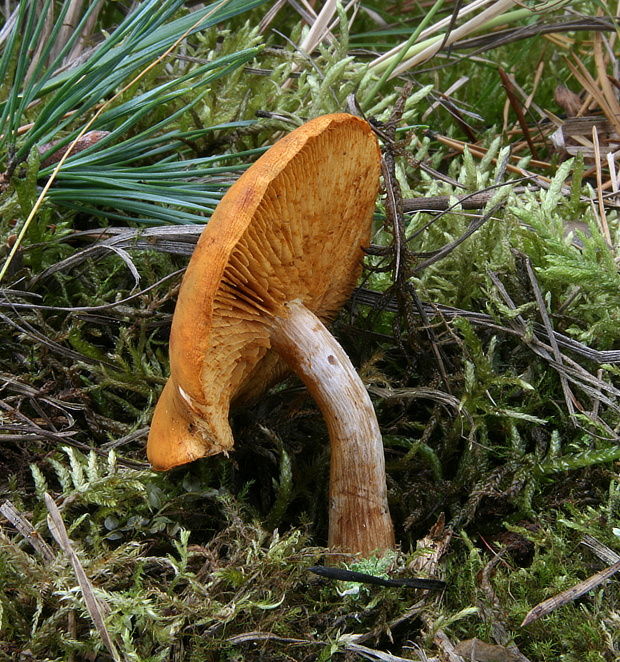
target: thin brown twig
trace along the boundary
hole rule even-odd
[[[484,208],[494,195],[494,191],[486,190],[471,194],[463,195],[446,195],[403,199],[403,211],[408,212],[421,211],[425,212],[444,211],[448,211],[456,206],[468,210]],[[515,187],[512,192],[519,193],[525,191],[525,187]],[[456,205],[454,202],[455,198],[457,201]]]
[[[592,138],[594,149],[597,186],[597,197],[599,209],[599,215],[596,216],[601,232],[605,238],[608,246],[612,246],[611,236],[608,224],[603,196],[602,167],[600,150],[597,126],[592,126]]]
[[[442,144],[459,152],[463,152],[466,148],[475,157],[482,158],[486,155],[487,149],[478,145],[474,145],[438,134],[433,134],[433,138]],[[517,174],[522,177],[528,177],[534,179],[542,184],[549,184],[552,180],[547,177],[527,171],[519,167],[509,163],[507,166],[507,171]],[[534,159],[530,162],[530,166],[542,169],[548,169],[551,167],[548,162],[540,161]],[[521,157],[511,156],[509,160],[519,161]],[[496,162],[495,158],[492,162]]]
[[[593,590],[604,581],[612,577],[616,572],[620,571],[620,561],[617,562],[605,569],[595,574],[565,591],[540,603],[528,612],[520,626],[523,627],[547,615],[556,609],[576,600],[586,593]]]
[[[413,311],[417,310],[431,345],[441,379],[450,393],[450,388],[443,354],[427,317],[421,300],[410,278],[412,271],[410,266],[413,256],[408,248],[405,232],[401,189],[395,173],[395,158],[400,149],[395,140],[395,131],[404,110],[405,100],[411,87],[405,86],[390,118],[380,130],[384,141],[382,168],[386,192],[385,208],[390,230],[395,240],[390,250],[392,258],[393,285],[392,290],[395,294],[401,313],[409,328],[413,329]],[[402,345],[397,317],[394,322],[394,333],[398,343]]]
[[[432,256],[422,262],[418,263],[413,271],[416,274],[427,268],[438,261],[442,259],[451,252],[459,245],[486,223],[489,219],[493,218],[495,214],[503,205],[505,201],[501,201],[495,205],[485,214],[481,216],[475,216],[464,233],[454,241],[446,245],[434,252]]]
[[[457,41],[453,45],[453,49],[472,51],[469,57],[519,41],[542,35],[577,32],[614,32],[616,27],[612,21],[606,18],[581,16],[574,18],[568,16],[562,17],[556,16],[554,22],[537,22],[529,25],[508,28],[491,32],[483,35]]]

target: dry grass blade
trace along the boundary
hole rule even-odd
[[[560,33],[600,31],[605,32],[613,32],[615,28],[613,22],[606,18],[581,16],[577,18],[567,16],[553,22],[542,23],[538,22],[528,25],[496,31],[489,34],[474,37],[455,43],[453,47],[460,50],[476,49],[471,55],[477,55],[483,52],[504,46],[514,42],[540,35],[552,35]],[[569,41],[564,48],[570,49],[574,42]]]
[[[238,644],[247,642],[268,641],[275,641],[293,644],[315,644],[316,642],[303,639],[298,639],[281,637],[269,632],[261,632],[255,631],[253,632],[249,632],[228,638],[227,641],[232,644]]]
[[[594,401],[603,403],[611,409],[620,413],[620,407],[617,402],[620,397],[620,390],[601,379],[591,374],[581,366],[563,354],[563,363],[558,363],[553,359],[548,356],[550,348],[542,343],[536,343],[542,351],[538,351],[532,346],[537,353],[547,359],[550,366],[565,377],[572,383],[584,392]],[[616,433],[612,433],[612,439],[617,443],[618,437]],[[613,398],[601,395],[603,391],[609,393]],[[591,413],[581,412],[593,417]]]
[[[73,239],[83,238],[89,241],[95,241],[92,247],[98,250],[107,250],[107,245],[114,245],[124,249],[154,250],[177,255],[191,256],[196,243],[204,228],[204,225],[178,225],[176,226],[160,226],[145,228],[129,228],[111,227],[85,231],[72,235]],[[71,257],[49,269],[62,270],[71,267]],[[52,272],[43,272],[50,276]]]
[[[495,193],[495,187],[490,187],[484,190],[464,195],[446,195],[403,199],[403,212],[425,211],[427,212],[436,211],[448,211],[452,209],[457,205],[466,210],[479,209],[484,208],[491,199]],[[524,187],[513,187],[513,194],[522,194],[527,188]],[[454,199],[458,201],[455,205]]]
[[[97,311],[101,311],[117,309],[139,298],[169,281],[174,279],[185,271],[185,269],[181,269],[165,276],[151,285],[139,291],[133,290],[131,295],[113,302],[105,304],[90,306],[74,306],[70,307],[37,305],[37,304],[17,302],[13,300],[7,301],[0,300],[0,307],[9,308],[13,310],[42,310],[70,312],[77,313],[92,313]],[[54,349],[54,346],[48,343],[49,348]],[[19,328],[15,324],[15,328]]]
[[[550,345],[542,342],[535,334],[532,338],[524,319],[519,314],[511,323],[530,349],[546,361],[561,377],[563,391],[567,400],[568,411],[574,412],[572,404],[576,402],[567,382],[571,382],[595,401],[601,401],[612,410],[620,411],[620,409],[614,400],[609,397],[602,395],[603,390],[615,398],[620,397],[620,390],[591,374],[580,365],[569,357],[560,353],[559,348],[561,341],[557,333],[553,331],[550,324],[543,325],[545,333],[549,339]],[[489,274],[500,295],[508,307],[515,311],[515,305],[498,277],[489,270]],[[594,413],[587,414],[580,406],[580,411],[594,419],[601,419]],[[537,304],[541,307],[540,296]],[[540,327],[535,327],[537,333]],[[561,361],[555,360],[559,356]],[[615,441],[616,437],[612,432],[613,437]]]
[[[5,12],[5,23],[0,30],[0,45],[2,45],[10,34],[13,29],[18,17],[19,11],[19,5],[9,14]]]
[[[592,132],[595,127],[599,137],[603,136],[606,143],[618,141],[618,136],[615,132],[612,124],[606,119],[600,116],[574,117],[567,117],[564,121],[550,113],[546,114],[558,128],[549,138],[556,148],[574,156],[581,153],[584,159],[594,159],[596,155],[592,141]]]
[[[364,658],[371,660],[377,660],[381,662],[411,662],[405,658],[388,653],[383,651],[375,650],[348,640],[351,635],[343,635],[338,642],[344,643],[344,649],[357,653]]]
[[[620,555],[602,543],[594,537],[586,533],[580,543],[592,550],[600,560],[610,565],[620,561]]]
[[[54,21],[54,13],[51,9],[47,14],[44,28],[36,51],[32,56],[32,58],[26,74],[26,80],[29,80],[37,67],[43,51],[52,29]]]
[[[93,359],[73,350],[69,349],[47,337],[46,335],[37,331],[29,323],[22,319],[20,324],[5,315],[0,313],[0,321],[7,324],[26,336],[31,338],[42,345],[60,355],[73,360],[88,363],[96,363],[113,367],[115,366],[109,361]],[[9,307],[14,307],[10,303]]]
[[[473,218],[465,232],[454,241],[438,250],[430,257],[422,262],[418,263],[414,269],[414,273],[418,273],[436,262],[440,260],[451,252],[459,245],[478,230],[485,223],[490,219],[494,217],[495,213],[503,206],[504,201],[501,201],[492,207],[488,212],[481,216],[477,216]]]
[[[91,444],[81,442],[77,438],[81,432],[75,423],[73,412],[84,412],[88,406],[81,402],[71,402],[54,398],[43,389],[34,387],[16,380],[10,375],[0,374],[0,389],[8,394],[5,399],[0,400],[0,410],[5,413],[0,422],[0,439],[3,444],[30,444],[34,441],[44,441],[59,447],[70,446],[87,453],[93,452],[102,457],[107,457],[111,446],[93,448]],[[147,464],[119,457],[118,463],[124,466],[139,469],[145,468]],[[21,411],[20,402],[24,402],[38,414],[34,419]],[[64,421],[60,430],[58,421],[54,422],[54,417],[47,414],[49,408],[61,415]],[[139,431],[135,431],[135,435],[139,436]]]
[[[453,16],[450,15],[444,19],[438,21],[421,32],[419,38],[423,40],[438,32],[447,28],[453,20]],[[383,62],[398,55],[404,45],[401,44],[378,57],[369,64],[371,68],[379,67]],[[461,18],[479,9],[489,3],[489,0],[474,0],[461,8],[458,17]]]
[[[425,303],[424,307],[429,317],[438,314],[447,319],[465,318],[475,325],[518,336],[525,339],[531,336],[530,330],[524,324],[522,328],[510,328],[499,325],[492,316],[484,313],[464,310],[448,306]],[[620,364],[620,350],[599,350],[593,349],[571,338],[556,331],[552,331],[558,345],[588,360],[601,364]],[[384,294],[366,289],[358,289],[354,295],[355,302],[365,306],[381,307]],[[535,333],[547,338],[547,331],[541,324],[534,324]],[[394,301],[387,301],[383,307],[386,311],[397,312],[397,306]],[[513,302],[506,300],[507,305],[514,309],[516,308]],[[541,346],[546,346],[539,339],[535,338]],[[496,278],[496,282],[501,286],[501,282]]]
[[[98,16],[104,4],[102,0],[95,0],[97,5],[91,13],[87,21],[82,30],[79,38],[66,58],[66,61],[69,66],[77,60],[82,54],[90,39],[92,39],[92,32],[96,24]],[[79,11],[74,18],[74,25],[78,23]],[[73,25],[71,29],[74,29]]]
[[[431,58],[440,50],[469,35],[477,30],[490,20],[500,15],[516,4],[513,0],[499,0],[493,3],[479,14],[467,21],[461,26],[456,28],[449,34],[445,40],[437,41],[412,57],[402,62],[392,73],[391,78],[398,76],[412,68]]]
[[[424,388],[405,388],[383,387],[372,385],[368,387],[369,392],[381,398],[387,402],[394,401],[405,401],[409,399],[427,399],[438,403],[443,406],[452,408],[456,413],[460,412],[461,401],[454,396],[436,389]],[[466,416],[468,412],[464,412]]]
[[[96,628],[112,658],[117,662],[123,661],[107,630],[102,612],[92,586],[72,546],[59,510],[51,496],[45,493],[45,501],[49,512],[48,519],[48,527],[56,541],[68,557],[72,566],[82,593],[86,607]]]
[[[19,533],[27,539],[32,546],[42,558],[47,565],[54,560],[55,554],[49,545],[40,536],[38,532],[14,505],[11,501],[7,500],[0,506],[0,511],[13,525]]]
[[[563,364],[562,356],[557,342],[554,336],[550,318],[546,306],[544,298],[537,281],[530,259],[526,257],[525,262],[527,271],[534,293],[538,306],[539,312],[548,335],[553,355],[555,360],[559,365]],[[567,409],[572,417],[574,414],[574,404],[581,410],[583,410],[569,388],[566,376],[560,371],[560,379],[562,388],[565,398]]]
[[[70,445],[74,446],[83,450],[90,450],[90,448],[84,444],[77,445],[71,441],[71,439],[61,433],[56,433],[38,428],[33,428],[32,432],[24,430],[23,426],[13,425],[0,425],[1,437],[3,443],[14,442],[31,442],[37,440],[44,440],[51,441],[57,444]],[[4,410],[6,403],[1,402],[0,405]],[[11,430],[17,434],[10,434]]]
[[[337,10],[337,0],[327,0],[320,11],[306,36],[298,48],[306,53],[311,53],[322,40],[328,38],[333,39],[333,35],[329,34],[329,26]]]
[[[78,441],[72,437],[78,434],[78,430],[55,431],[42,428],[2,400],[0,400],[0,408],[18,419],[21,423],[7,424],[0,424],[0,439],[3,444],[14,443],[31,443],[37,440],[42,440],[53,443],[57,447],[64,447],[69,446],[77,449],[87,454],[93,452],[100,457],[107,458],[109,454],[109,450],[130,440],[144,436],[145,430],[138,430],[130,435],[110,443],[107,447],[94,448],[89,444]],[[150,465],[144,462],[136,461],[121,457],[117,460],[119,465],[138,470],[147,469]]]
[[[51,60],[56,59],[61,52],[67,42],[71,37],[77,26],[83,8],[84,0],[71,0],[70,4],[57,40],[51,52]],[[50,11],[50,20],[52,17]]]
[[[331,43],[335,40],[331,31],[336,25],[338,21],[332,22],[333,18],[337,11],[338,4],[337,0],[327,0],[318,15],[314,16],[310,30],[300,44],[296,47],[304,56],[308,57],[323,40]],[[281,89],[289,88],[293,81],[293,76],[299,72],[300,66],[296,63],[291,69],[291,76],[282,84]],[[348,10],[355,2],[350,2],[343,11]]]
[[[616,122],[616,126],[620,125],[620,105],[616,96],[617,92],[611,82],[607,74],[607,64],[603,52],[603,41],[604,37],[602,33],[598,32],[594,36],[594,55],[598,78],[598,82],[612,115],[609,119]]]
[[[586,593],[593,590],[603,582],[611,577],[620,570],[620,561],[617,562],[567,590],[540,603],[531,610],[526,616],[521,625],[521,628],[533,622],[550,613],[556,609],[576,600]]]
[[[287,4],[287,0],[277,0],[271,7],[267,12],[259,24],[259,33],[263,34],[275,18],[280,10]]]
[[[611,236],[607,218],[605,206],[603,198],[603,190],[602,163],[598,133],[596,126],[592,126],[592,140],[594,148],[595,164],[597,187],[597,196],[599,213],[596,217],[598,223],[601,231],[610,247],[612,244]]]

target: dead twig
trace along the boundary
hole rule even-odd
[[[547,615],[556,609],[576,600],[586,593],[593,590],[620,570],[620,560],[607,568],[593,575],[587,579],[575,585],[569,589],[540,603],[528,612],[520,626],[523,627]]]
[[[446,195],[403,199],[403,211],[408,212],[422,211],[426,212],[441,211],[448,211],[457,206],[467,210],[484,208],[493,196],[495,187],[490,187],[482,191],[465,195],[456,195],[452,196]],[[527,188],[524,187],[513,187],[513,194],[523,193]],[[501,186],[508,185],[505,181]],[[455,206],[454,199],[458,200]],[[514,185],[514,180],[509,183]]]
[[[384,141],[382,169],[386,192],[385,202],[388,230],[393,236],[393,243],[388,250],[392,259],[390,265],[393,275],[394,285],[389,289],[395,296],[398,303],[400,315],[394,319],[394,335],[401,348],[404,349],[398,319],[403,318],[411,332],[414,328],[414,309],[418,312],[429,339],[439,372],[448,392],[450,388],[443,354],[428,319],[420,298],[411,281],[413,256],[408,248],[405,230],[401,189],[396,176],[396,157],[401,148],[395,139],[395,131],[404,110],[405,100],[410,90],[410,86],[405,86],[390,118],[378,131]]]
[[[505,326],[498,324],[497,320],[490,315],[477,311],[469,311],[444,305],[424,303],[424,307],[428,316],[432,316],[438,313],[445,319],[450,320],[462,317],[474,325],[496,331],[517,336],[525,341],[531,336],[530,329],[526,328],[524,319],[520,318],[524,326]],[[597,364],[620,364],[620,350],[596,350],[554,330],[553,335],[559,346]],[[385,299],[385,294],[360,287],[353,295],[355,302],[362,305],[381,308],[390,312],[397,312],[398,308],[393,299]],[[548,339],[547,330],[540,323],[533,323],[534,340],[544,347],[545,343],[540,337]],[[515,303],[511,302],[510,307],[516,309]],[[496,283],[502,284],[496,276]]]

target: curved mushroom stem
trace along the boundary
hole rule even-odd
[[[328,545],[344,552],[369,556],[375,549],[380,553],[395,546],[393,528],[388,507],[383,444],[373,405],[363,384],[345,352],[319,319],[299,302],[288,304],[289,316],[278,318],[271,334],[272,346],[303,381],[320,408],[327,424],[331,445],[330,503]]]

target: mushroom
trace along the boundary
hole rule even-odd
[[[300,377],[321,409],[329,431],[331,450],[328,545],[343,552],[367,555],[394,547],[394,534],[388,507],[383,445],[375,413],[367,392],[351,361],[323,323],[332,320],[350,295],[360,275],[364,246],[368,246],[380,172],[380,149],[368,122],[348,114],[332,114],[313,119],[279,140],[232,185],[219,204],[198,241],[180,289],[170,335],[170,377],[157,404],[148,438],[147,455],[154,468],[162,471],[212,454],[231,451],[234,442],[229,422],[230,408],[251,400],[293,371]]]

